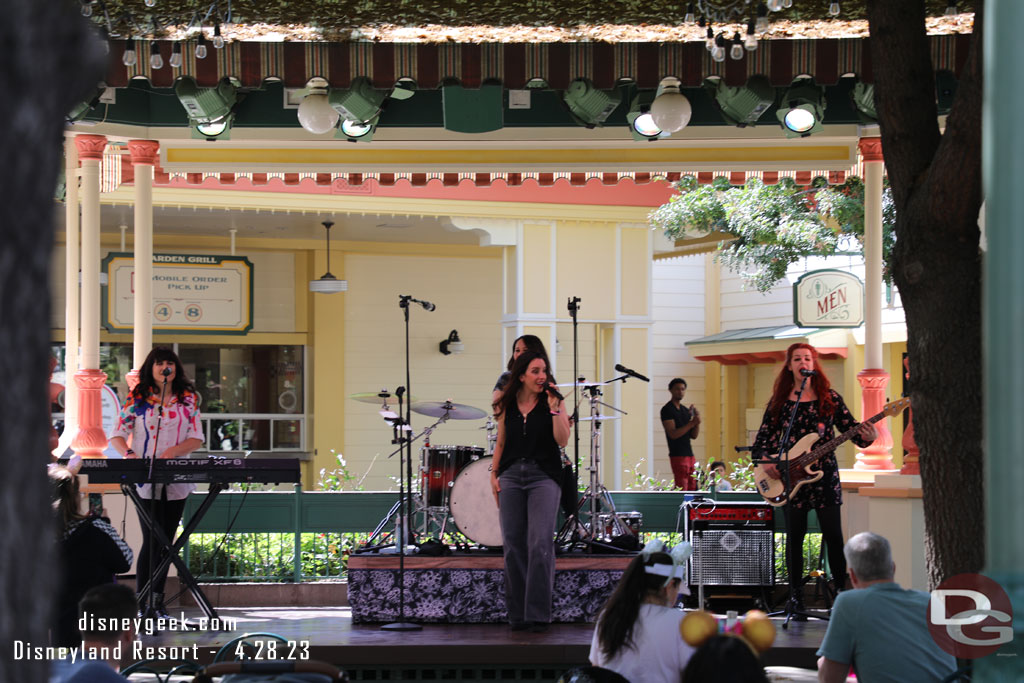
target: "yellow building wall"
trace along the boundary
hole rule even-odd
[[[618,268],[617,241],[617,230],[615,224],[564,222],[558,222],[557,227],[557,261],[556,290],[557,314],[559,318],[568,318],[567,303],[569,296],[575,296],[581,299],[578,316],[580,320],[611,320],[615,319],[616,285],[615,274]]]
[[[621,462],[619,466],[623,482],[629,483],[635,480],[631,473],[635,470],[645,472],[647,467],[641,467],[641,461],[646,462],[651,448],[652,433],[648,416],[636,408],[649,405],[649,384],[635,379],[629,379],[624,384],[616,383],[611,393],[617,400],[615,404],[621,407],[627,406],[628,415],[621,415],[619,419],[614,421],[617,430],[621,430]],[[649,330],[644,328],[635,328],[623,327],[620,331],[621,358],[628,358],[630,368],[644,368],[648,367]],[[613,411],[605,411],[609,414],[616,415]]]
[[[393,449],[391,428],[379,417],[380,406],[348,400],[350,394],[405,386],[405,326],[398,295],[405,294],[436,303],[436,310],[430,313],[414,303],[410,310],[411,394],[420,401],[443,401],[447,399],[489,412],[492,388],[506,361],[502,354],[502,332],[498,307],[502,297],[502,263],[499,251],[479,249],[479,256],[444,256],[439,248],[420,255],[395,255],[383,253],[347,253],[342,261],[350,289],[344,295],[343,322],[316,319],[318,329],[322,322],[325,332],[316,336],[323,353],[317,352],[317,413],[320,418],[316,431],[317,467],[331,465],[329,449],[343,452],[351,471],[366,478],[361,482],[366,489],[397,489],[398,457],[388,458]],[[486,446],[486,432],[480,430],[484,420],[450,420],[437,428],[429,440],[434,444]],[[438,345],[455,328],[466,347],[463,354],[441,355]],[[413,412],[413,429],[418,431],[432,424],[435,419]],[[414,468],[418,467],[421,442],[416,443]],[[344,420],[342,430],[323,423]]]
[[[650,316],[650,279],[652,263],[650,256],[651,231],[645,227],[634,228],[630,227],[621,227],[619,236],[620,244],[620,280],[621,314],[631,316]]]
[[[523,225],[521,249],[522,253],[522,297],[524,314],[553,314],[551,289],[552,281],[551,272],[552,262],[555,256],[552,252],[552,233],[554,229],[550,224],[528,224]]]

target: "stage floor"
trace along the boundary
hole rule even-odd
[[[594,625],[585,623],[553,624],[546,633],[513,632],[504,624],[426,624],[418,631],[398,632],[382,630],[379,624],[355,624],[349,607],[239,607],[218,609],[218,616],[229,625],[230,631],[169,631],[140,637],[144,648],[165,648],[151,651],[165,659],[177,655],[202,663],[212,662],[218,650],[233,639],[246,633],[262,632],[276,634],[295,644],[279,647],[276,654],[300,657],[308,650],[309,658],[333,663],[347,670],[352,680],[523,680],[554,681],[565,669],[586,664]],[[774,647],[763,657],[766,665],[815,668],[815,653],[825,633],[827,621],[792,622],[787,630],[781,630],[782,619],[777,620],[778,633]],[[191,607],[183,612],[191,619],[199,619],[203,613]]]

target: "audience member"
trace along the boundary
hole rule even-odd
[[[633,559],[599,617],[593,636],[589,659],[592,664],[615,672],[631,681],[650,683],[666,682],[677,683],[694,649],[681,639],[680,624],[686,613],[673,607],[679,594],[685,559],[691,551],[688,544],[681,544],[671,554],[661,551],[665,548],[658,540],[647,545],[643,552]]]
[[[732,486],[727,477],[727,468],[725,463],[721,461],[713,461],[709,467],[716,490],[721,491],[732,491]]]
[[[870,531],[853,536],[844,547],[847,568],[854,590],[841,593],[836,599],[824,639],[818,651],[819,681],[823,683],[843,682],[852,666],[859,681],[866,683],[916,681],[940,681],[956,670],[956,659],[944,652],[930,635],[926,618],[930,596],[925,592],[902,589],[894,580],[895,567],[889,542],[883,537]]]
[[[682,678],[682,683],[769,683],[760,658],[750,643],[741,637],[729,634],[712,635],[699,646],[690,659]]]
[[[79,478],[65,467],[51,466],[49,475],[52,487],[53,506],[55,511],[59,544],[59,559],[62,578],[57,598],[51,645],[73,647],[79,645],[81,640],[78,629],[78,602],[91,587],[113,582],[116,574],[130,570],[133,555],[132,551],[105,517],[80,514],[80,499]]]

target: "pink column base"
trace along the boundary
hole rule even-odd
[[[129,396],[138,384],[140,380],[139,372],[137,369],[133,369],[126,373],[125,378]]]
[[[903,465],[900,471],[901,474],[920,474],[919,458],[920,452],[915,440],[912,413],[912,409],[907,408],[907,426],[904,431],[902,440],[902,444],[904,451],[904,460]]]
[[[884,418],[875,423],[878,436],[871,446],[860,450],[856,456],[855,470],[894,470],[895,466],[890,453],[893,443],[892,435],[888,427],[888,418]],[[862,388],[863,416],[867,418],[879,413],[885,405],[885,390],[890,378],[889,374],[882,369],[867,368],[858,373],[857,379]]]
[[[75,454],[83,458],[106,458],[103,452],[109,443],[102,427],[102,403],[101,390],[108,376],[99,369],[83,369],[75,372],[74,379],[79,392],[78,421],[78,431],[73,440],[71,446]]]

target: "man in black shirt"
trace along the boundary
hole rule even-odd
[[[673,378],[668,386],[672,399],[662,407],[660,415],[667,439],[669,451],[669,456],[676,487],[685,490],[696,490],[697,485],[693,476],[694,460],[691,441],[699,435],[700,415],[692,403],[688,408],[681,404],[687,387],[685,380],[681,378]]]

